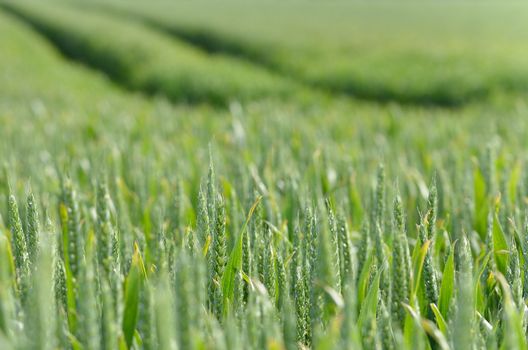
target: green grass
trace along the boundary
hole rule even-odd
[[[485,99],[454,108],[354,100],[341,95],[279,96],[274,92],[251,95],[231,89],[230,77],[218,78],[222,92],[225,85],[227,107],[209,96],[196,105],[172,98],[164,89],[155,97],[118,79],[101,66],[127,51],[127,43],[137,43],[152,61],[132,58],[126,80],[144,74],[154,62],[169,73],[179,69],[176,61],[157,59],[154,54],[171,53],[180,43],[153,28],[109,13],[79,12],[80,7],[56,8],[48,4],[9,4],[24,16],[0,9],[0,157],[3,169],[0,173],[0,349],[265,349],[527,349],[525,311],[528,298],[527,151],[528,110],[525,98],[516,92],[501,91],[508,103],[500,104]],[[113,27],[130,29],[114,42],[102,32]],[[73,38],[76,50],[67,55],[58,39]],[[305,45],[295,31],[281,40]],[[197,56],[214,62],[216,56],[192,47]],[[246,67],[240,61],[227,57],[233,67]],[[104,63],[86,62],[89,53]],[[399,30],[415,25],[401,20]],[[165,38],[155,43],[138,39]],[[211,74],[222,70],[211,63]],[[201,69],[191,73],[199,78]]]

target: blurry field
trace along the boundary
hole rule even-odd
[[[38,2],[0,2],[0,292],[0,349],[469,349],[528,349],[528,250],[528,138],[528,6],[521,3],[417,2],[286,2]]]
[[[375,100],[422,104],[457,105],[468,101],[484,99],[498,93],[509,92],[526,93],[528,74],[525,63],[528,52],[525,44],[528,35],[525,4],[484,2],[477,6],[472,2],[424,2],[382,3],[350,2],[310,3],[306,4],[269,2],[259,3],[230,2],[214,3],[200,2],[167,2],[154,6],[139,2],[101,2],[99,7],[138,18],[214,52],[227,52],[243,57],[294,77],[303,82],[333,91]]]

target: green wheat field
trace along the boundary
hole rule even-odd
[[[353,349],[465,350],[469,349],[528,350],[528,3],[487,1],[278,1],[0,0],[0,349],[238,350]]]

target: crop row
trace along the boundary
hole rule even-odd
[[[464,4],[423,4],[416,6],[405,4],[379,4],[371,7],[360,4],[312,4],[301,9],[288,4],[260,4],[256,7],[232,2],[212,7],[210,11],[203,11],[205,3],[175,4],[161,1],[154,4],[106,2],[78,2],[79,7],[94,8],[141,21],[210,52],[225,53],[254,62],[312,87],[374,101],[421,105],[460,106],[467,103],[487,101],[499,94],[524,94],[528,74],[523,59],[527,55],[523,47],[525,22],[522,16],[524,9],[511,4],[503,7],[490,5],[475,9]],[[472,21],[465,20],[465,15],[473,17]]]
[[[278,76],[243,61],[220,55],[208,55],[187,44],[150,29],[143,25],[103,14],[85,10],[81,11],[69,5],[56,6],[38,3],[5,3],[5,8],[27,21],[58,47],[64,54],[102,71],[114,80],[128,89],[156,95],[163,95],[174,101],[194,103],[207,102],[217,105],[226,105],[232,100],[240,100],[244,101],[261,98],[282,98],[294,95],[298,89],[296,85]]]

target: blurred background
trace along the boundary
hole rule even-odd
[[[40,40],[52,45],[69,60],[81,62],[95,71],[103,73],[120,86],[149,94],[163,95],[175,102],[225,104],[233,100],[246,101],[265,98],[289,98],[299,94],[311,98],[315,95],[346,97],[375,102],[450,107],[479,102],[522,98],[528,88],[528,5],[522,3],[454,1],[440,2],[357,2],[333,1],[329,2],[155,1],[113,1],[23,2],[2,3],[2,15],[12,17],[34,28]],[[8,49],[9,38],[4,30],[3,41],[4,51]]]

